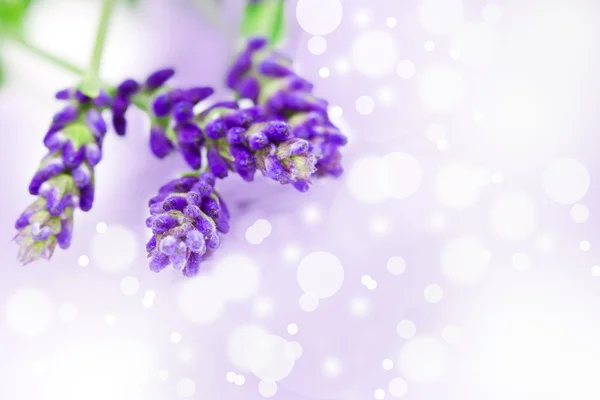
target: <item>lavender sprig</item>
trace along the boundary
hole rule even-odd
[[[21,215],[15,223],[15,228],[19,231],[15,238],[20,247],[18,258],[24,265],[41,258],[50,259],[57,245],[64,249],[69,248],[72,237],[74,208],[79,208],[83,211],[89,211],[92,207],[94,199],[94,168],[102,158],[102,143],[107,130],[106,124],[102,116],[102,111],[111,105],[112,97],[102,90],[96,98],[91,98],[74,89],[65,89],[56,94],[57,99],[68,101],[68,105],[54,116],[51,126],[44,139],[44,143],[50,152],[42,161],[29,186],[29,193],[39,196]]]
[[[316,176],[339,176],[342,172],[340,148],[346,144],[347,139],[328,118],[326,101],[312,95],[313,85],[293,71],[290,59],[266,47],[267,39],[258,37],[249,40],[245,48],[239,54],[228,72],[226,82],[227,86],[235,91],[239,97],[250,99],[256,104],[264,105],[269,116],[287,121],[291,126],[294,137],[305,139],[311,143],[310,151],[318,158]]]
[[[198,273],[201,261],[220,245],[220,238],[218,232],[226,234],[229,230],[229,222],[230,214],[223,200],[214,189],[215,178],[211,173],[205,172],[195,176],[184,176],[171,181],[160,188],[158,194],[149,201],[150,216],[146,221],[147,227],[152,229],[153,235],[146,247],[150,260],[150,269],[158,273],[170,265],[188,277],[194,276]]]

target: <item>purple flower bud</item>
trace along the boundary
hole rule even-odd
[[[98,140],[102,140],[107,131],[106,123],[103,118],[101,113],[96,109],[89,109],[86,114],[86,123],[94,135]]]
[[[72,176],[75,183],[78,188],[82,188],[86,186],[91,182],[92,176],[92,171],[90,167],[86,163],[82,163],[82,164],[72,171]]]
[[[95,143],[89,143],[84,146],[85,157],[90,165],[90,166],[94,167],[96,165],[101,161],[102,155],[102,151],[100,147]]]
[[[293,71],[288,68],[287,66],[279,64],[277,60],[271,59],[266,59],[259,63],[258,67],[258,71],[263,75],[274,78],[281,78],[293,74]]]
[[[52,233],[49,227],[45,226],[42,226],[38,223],[34,223],[31,227],[31,235],[34,241],[43,241],[47,239],[51,234]]]
[[[197,170],[201,168],[202,164],[202,156],[200,147],[192,144],[185,144],[181,143],[179,149],[185,160],[192,169]]]
[[[229,129],[226,137],[229,144],[234,145],[243,144],[245,140],[245,135],[246,131],[244,128],[238,127],[234,127],[230,129]]]
[[[214,187],[216,183],[216,179],[214,174],[210,172],[206,171],[199,174],[198,179],[199,182],[205,183],[212,187]]]
[[[199,271],[200,265],[202,258],[201,254],[197,253],[191,253],[188,258],[186,265],[183,271],[184,276],[191,278],[197,275]]]
[[[202,130],[194,123],[182,123],[175,128],[177,134],[178,142],[185,144],[202,144],[203,140]]]
[[[152,225],[152,230],[154,234],[162,234],[169,230],[174,228],[179,225],[178,220],[174,217],[170,215],[166,214],[156,216],[154,220],[153,227]]]
[[[219,217],[215,219],[215,221],[216,227],[218,231],[225,234],[229,232],[230,229],[229,220],[227,217],[220,215]]]
[[[69,123],[74,121],[78,117],[79,113],[79,109],[75,106],[70,105],[66,107],[62,110],[55,114],[53,118],[53,123],[60,126],[64,126]]]
[[[234,162],[238,167],[243,168],[251,167],[255,165],[255,161],[252,152],[243,146],[235,145],[237,146],[230,146],[230,153],[233,157],[235,161]]]
[[[227,128],[241,127],[245,129],[249,128],[252,124],[254,118],[259,115],[253,115],[252,110],[247,109],[245,110],[241,110],[236,112],[232,112],[222,116],[220,119],[226,124]]]
[[[251,53],[247,51],[244,51],[239,54],[237,59],[235,60],[234,64],[228,72],[226,80],[226,83],[228,87],[232,88],[236,87],[239,80],[252,66],[252,60]]]
[[[210,170],[216,177],[221,179],[225,178],[228,174],[228,167],[227,163],[223,157],[219,153],[217,149],[213,146],[207,151],[207,157],[208,163]]]
[[[67,141],[63,147],[62,151],[62,155],[63,161],[66,167],[71,168],[75,168],[83,162],[85,158],[85,148],[82,146],[76,149],[71,141]]]
[[[149,206],[149,210],[152,216],[160,214],[164,211],[162,203],[162,200],[159,201],[159,202],[152,204]]]
[[[64,171],[64,165],[61,159],[53,160],[49,163],[36,172],[30,183],[29,188],[30,194],[34,195],[38,195],[41,185],[49,179],[55,176]]]
[[[208,138],[215,140],[225,136],[227,132],[227,127],[225,123],[219,119],[217,119],[208,123],[205,128],[205,132]]]
[[[165,236],[161,238],[159,246],[159,250],[163,253],[170,256],[174,254],[177,249],[179,242],[177,239],[172,236]]]
[[[150,133],[150,147],[153,154],[157,157],[161,159],[165,157],[170,153],[173,148],[173,145],[167,137],[162,127],[156,125],[152,125]]]
[[[202,201],[201,208],[203,212],[213,219],[218,217],[219,215],[220,210],[220,206],[217,200],[216,200],[211,197],[205,197]]]
[[[189,217],[193,219],[197,219],[202,213],[200,209],[197,205],[188,205],[184,210],[184,214]]]
[[[218,248],[218,247],[220,244],[220,239],[218,235],[215,230],[206,240],[206,243],[209,248],[214,249]]]
[[[147,217],[145,221],[145,224],[147,228],[151,228],[154,220],[154,218],[151,214],[151,216]]]
[[[208,217],[204,215],[202,215],[197,219],[195,224],[197,228],[205,237],[209,237],[210,236],[214,233],[216,228],[213,222],[209,221]]]
[[[128,79],[124,81],[117,87],[117,94],[120,96],[129,97],[134,94],[138,92],[140,88],[140,85],[134,80],[132,79]]]
[[[194,253],[198,253],[201,255],[206,252],[206,247],[205,240],[203,236],[200,232],[196,230],[192,230],[187,234],[186,238],[185,243],[188,249],[189,249]]]
[[[73,229],[73,219],[72,214],[68,214],[66,218],[61,219],[61,231],[56,235],[57,243],[61,249],[65,249],[69,248],[72,239]]]
[[[254,37],[249,39],[247,45],[247,49],[252,52],[259,50],[266,46],[269,40],[265,37]]]
[[[186,201],[185,197],[184,197],[173,195],[174,196],[170,196],[163,201],[163,210],[166,211],[174,210],[183,211],[187,205],[187,201]]]
[[[90,102],[91,100],[91,98],[79,90],[76,90],[75,93],[75,99],[81,104],[85,104]]]
[[[198,193],[193,189],[189,192],[186,195],[186,200],[189,205],[193,205],[198,206],[201,202],[201,195]]]
[[[189,192],[191,193],[195,193],[194,192],[201,198],[207,197],[211,195],[213,191],[213,186],[212,186],[206,182],[198,182],[192,189],[193,192]]]
[[[94,199],[94,194],[95,192],[93,183],[85,187],[80,189],[80,195],[79,206],[82,211],[89,211],[92,207]]]
[[[211,96],[214,92],[214,89],[210,87],[197,87],[186,90],[185,93],[186,100],[195,105]]]
[[[111,105],[112,101],[112,97],[103,89],[101,89],[97,97],[93,99],[93,103],[94,107],[99,108],[103,108],[108,107]]]
[[[157,245],[156,236],[153,235],[149,240],[146,245],[146,251],[149,253],[153,251],[156,247]]]
[[[172,78],[175,73],[174,69],[170,68],[165,68],[167,69],[162,69],[155,72],[150,75],[147,79],[144,86],[151,91],[155,90],[162,86],[171,78]]]
[[[44,140],[44,144],[51,152],[55,152],[61,150],[64,145],[69,139],[63,133],[59,131],[60,127],[52,126],[46,134]]]
[[[216,193],[217,197],[218,198],[222,213],[220,214],[226,217],[228,220],[230,217],[230,212],[225,202],[222,198],[218,193]]]
[[[112,123],[113,121],[113,126],[115,131],[119,136],[123,136],[126,134],[127,122],[125,118],[122,114],[113,114]]]
[[[305,192],[308,191],[309,187],[309,182],[301,180],[298,180],[294,182],[293,183],[294,188],[301,192]]]
[[[175,179],[160,187],[159,192],[160,194],[167,193],[165,194],[174,193],[185,193],[191,190],[192,187],[198,182],[198,178],[191,176],[185,176]]]
[[[273,121],[267,123],[262,129],[262,131],[267,137],[271,142],[277,143],[286,141],[292,139],[293,137],[289,124],[283,121]]]
[[[252,76],[248,76],[241,79],[237,85],[236,89],[238,93],[241,98],[251,99],[255,103],[257,101],[260,91],[260,85],[258,79]]]
[[[184,242],[178,242],[177,246],[174,253],[170,257],[171,263],[176,270],[182,270],[184,267],[187,260],[187,255],[188,251],[186,246]]]
[[[166,268],[169,265],[170,261],[169,256],[161,252],[156,252],[153,256],[150,263],[150,270],[154,272],[159,272]]]
[[[155,116],[160,117],[166,117],[171,112],[172,106],[171,100],[169,94],[170,93],[166,93],[158,96],[153,100],[152,105],[152,110]]]
[[[194,114],[193,109],[194,105],[190,102],[182,101],[175,104],[173,108],[173,116],[175,121],[181,123],[189,120],[193,118]]]
[[[59,100],[66,100],[70,99],[73,95],[73,89],[69,88],[65,89],[63,89],[58,92],[55,94],[55,98]]]
[[[269,144],[269,140],[266,135],[262,132],[259,131],[249,135],[248,140],[248,144],[250,149],[254,151],[258,150],[262,148],[263,148]]]

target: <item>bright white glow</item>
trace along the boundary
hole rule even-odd
[[[397,25],[397,21],[396,18],[392,17],[388,17],[386,20],[386,24],[389,28],[393,28]]]
[[[590,175],[586,167],[576,159],[566,158],[562,158],[556,160],[547,167],[543,173],[542,181],[546,194],[554,201],[560,204],[573,204],[581,200],[586,194],[590,185]]]
[[[254,299],[252,303],[252,311],[253,315],[259,318],[265,318],[272,315],[273,310],[274,306],[272,298],[263,297],[259,297]]]
[[[459,27],[463,19],[463,8],[461,0],[423,0],[418,11],[420,23],[430,32],[434,34],[446,34],[451,32],[458,27]]]
[[[271,233],[272,229],[271,225],[269,221],[264,219],[259,219],[251,226],[247,229],[245,235],[246,239],[249,243],[254,245],[262,243]]]
[[[366,11],[360,11],[355,14],[354,19],[355,24],[360,27],[364,27],[368,25],[371,21],[371,17],[370,12]]]
[[[396,68],[396,72],[398,76],[404,79],[408,79],[412,78],[415,74],[416,72],[416,68],[414,64],[410,61],[408,60],[402,60],[397,64]]]
[[[440,202],[451,207],[460,208],[464,208],[475,204],[479,198],[481,186],[476,169],[470,165],[459,163],[452,163],[444,166],[440,169],[435,178],[435,192]]]
[[[59,311],[59,317],[62,321],[67,322],[72,322],[77,318],[78,314],[78,309],[74,304],[70,303],[65,303],[60,306]]]
[[[363,297],[353,298],[350,302],[349,310],[352,315],[358,317],[363,317],[369,314],[371,307],[371,300],[367,298]]]
[[[221,259],[214,269],[214,284],[227,300],[234,301],[243,301],[248,299],[258,291],[260,284],[260,269],[253,259],[248,256],[241,254],[230,254]]]
[[[520,272],[524,272],[529,269],[530,269],[531,265],[531,261],[528,255],[524,253],[517,253],[513,255],[512,261],[512,265],[514,269]]]
[[[321,220],[321,210],[315,205],[307,205],[303,210],[302,216],[304,221],[308,224],[314,224]]]
[[[456,345],[460,343],[462,335],[461,330],[458,326],[454,325],[448,325],[443,328],[441,336],[445,342],[452,345]]]
[[[245,324],[237,327],[228,335],[227,350],[229,360],[235,365],[245,370],[251,370],[253,361],[254,353],[253,349],[256,343],[258,343],[261,338],[266,336],[270,333],[265,328],[257,324]]]
[[[394,104],[395,98],[395,94],[390,87],[384,87],[380,89],[379,89],[377,93],[377,99],[379,103],[385,106],[389,106],[393,104]]]
[[[90,261],[88,256],[84,255],[81,255],[78,259],[78,263],[81,267],[85,267],[88,266]]]
[[[176,390],[179,395],[180,396],[184,398],[188,398],[193,396],[195,394],[196,390],[196,385],[194,381],[192,379],[188,378],[184,378],[184,379],[179,380],[176,386]]]
[[[335,67],[339,73],[343,74],[349,71],[350,65],[348,61],[345,59],[341,58],[335,61]]]
[[[510,240],[522,240],[527,238],[532,235],[535,229],[537,217],[535,205],[529,196],[521,193],[508,193],[498,198],[492,205],[490,213],[490,221],[494,230],[500,237]]]
[[[417,330],[416,326],[413,321],[407,320],[403,320],[398,323],[396,329],[398,336],[404,339],[410,339],[415,336]]]
[[[302,290],[307,293],[311,293],[320,298],[327,298],[333,296],[342,286],[344,279],[344,269],[338,258],[329,252],[319,251],[308,254],[300,263],[297,273],[297,280]]]
[[[226,380],[230,383],[234,383],[237,375],[235,372],[227,372],[226,376]]]
[[[589,210],[586,205],[580,204],[577,204],[573,205],[570,211],[570,215],[574,223],[584,223],[589,217]]]
[[[381,158],[381,174],[371,178],[377,178],[382,186],[386,196],[397,199],[404,199],[414,194],[420,186],[422,179],[422,170],[418,161],[412,156],[408,154],[400,152],[394,152],[388,154]]]
[[[140,247],[139,242],[135,234],[129,229],[125,227],[116,225],[112,225],[106,232],[93,236],[91,244],[91,254],[97,266],[105,272],[118,274],[127,271],[137,259]]]
[[[394,366],[394,362],[391,359],[387,358],[382,361],[382,365],[383,369],[387,371],[392,370]]]
[[[135,295],[138,291],[140,287],[139,281],[134,277],[132,276],[127,276],[123,278],[122,279],[120,283],[120,288],[123,294],[128,295],[126,296],[131,296]]]
[[[297,334],[298,332],[298,328],[297,324],[293,323],[289,323],[291,324],[288,324],[287,329],[288,334],[293,335]]]
[[[106,232],[108,228],[106,223],[102,222],[101,222],[96,225],[96,231],[101,234]]]
[[[303,293],[299,299],[299,305],[302,310],[306,312],[310,312],[314,311],[318,307],[319,301],[319,297],[314,294],[310,293]]]
[[[367,155],[358,159],[351,168],[348,174],[347,184],[352,196],[363,203],[375,204],[382,203],[386,198],[386,193],[383,186],[378,179],[373,178],[382,175],[382,167],[381,158],[371,155]]]
[[[467,66],[474,67],[482,67],[490,65],[495,61],[496,55],[496,42],[491,29],[487,24],[476,22],[471,22],[460,27],[455,34],[452,41],[452,47],[454,51],[458,52],[459,56],[458,60]]]
[[[374,110],[375,108],[375,104],[373,100],[370,96],[360,96],[356,101],[356,108],[359,113],[363,115],[367,115],[371,114]]]
[[[191,280],[187,280],[181,285],[178,297],[178,303],[180,311],[184,318],[194,323],[203,324],[211,323],[219,317],[224,310],[225,302],[223,290],[220,285],[216,285],[214,280],[205,276],[200,276]]]
[[[342,107],[338,106],[331,106],[329,110],[328,109],[328,114],[331,119],[338,119],[342,117],[343,115],[343,111]]]
[[[289,342],[286,344],[285,353],[285,357],[295,361],[299,359],[302,355],[303,353],[303,349],[299,342]]]
[[[426,70],[420,75],[418,88],[418,92],[421,100],[426,107],[433,111],[446,111],[450,110],[459,104],[465,96],[466,92],[465,84],[462,77],[453,68],[445,66],[434,66]]]
[[[266,398],[270,398],[274,396],[277,392],[278,388],[277,383],[273,381],[263,379],[263,380],[259,381],[258,387],[258,391],[262,396]]]
[[[28,337],[35,337],[47,331],[51,327],[54,311],[51,300],[44,292],[34,289],[22,289],[10,297],[6,305],[6,318],[9,325],[12,329],[18,333]]]
[[[492,24],[500,22],[500,21],[502,17],[502,12],[499,6],[495,4],[488,4],[483,8],[482,12],[482,16],[485,21]]]
[[[157,378],[162,381],[164,381],[168,379],[169,375],[168,371],[164,369],[160,369],[157,374]]]
[[[301,253],[300,254],[300,250],[297,245],[292,244],[288,244],[283,247],[282,251],[282,255],[285,260],[289,262],[294,262],[298,260],[299,260]]]
[[[443,290],[439,285],[435,284],[431,284],[427,286],[426,286],[424,290],[424,296],[426,301],[430,303],[437,303],[441,301],[443,297]]]
[[[286,356],[287,341],[281,337],[274,335],[268,335],[264,336],[259,336],[255,342],[251,344],[250,352],[251,356],[251,370],[254,375],[261,379],[265,379],[273,382],[281,380],[288,376],[292,370],[294,365],[294,360]]]
[[[389,32],[377,30],[364,33],[359,36],[354,42],[351,50],[353,63],[356,69],[361,73],[370,78],[378,78],[392,73],[398,60],[398,56],[397,45],[393,36]]]
[[[116,325],[116,317],[113,315],[107,315],[104,320],[107,326],[112,326]]]
[[[121,400],[146,400],[150,394],[145,390],[148,384],[156,375],[158,368],[158,358],[156,352],[141,338],[114,332],[100,333],[93,331],[79,332],[75,335],[69,335],[49,348],[46,358],[46,370],[43,376],[36,384],[43,391],[45,399],[68,400],[104,400],[108,399]]]
[[[445,140],[441,140],[437,142],[437,146],[438,150],[442,151],[446,151],[448,149],[449,145],[447,141]]]
[[[150,290],[146,290],[142,299],[142,304],[145,308],[149,308],[153,306],[155,298],[156,298],[156,294],[154,291]]]
[[[340,0],[299,0],[296,7],[296,17],[301,27],[310,34],[323,36],[332,32],[338,27],[342,20],[343,14],[342,4]]]
[[[323,67],[319,69],[319,76],[322,78],[327,78],[330,76],[330,72],[329,68],[325,67]]]
[[[428,127],[426,131],[426,135],[429,140],[436,143],[446,138],[446,130],[444,126],[438,123],[431,123]]]
[[[580,242],[580,250],[585,251],[587,251],[586,252],[590,250],[591,246],[590,242],[586,240]]]
[[[242,386],[245,382],[245,377],[241,375],[236,375],[234,379],[234,383],[238,386]]]
[[[381,400],[385,398],[385,394],[386,394],[384,390],[382,389],[376,389],[374,392],[374,398],[378,400]]]
[[[173,343],[177,343],[181,342],[182,338],[182,335],[178,332],[172,332],[170,335],[170,339]]]
[[[479,239],[472,237],[459,237],[448,242],[443,248],[441,254],[441,265],[445,276],[454,283],[467,285],[476,283],[480,281],[484,275],[487,269],[489,260],[489,254],[483,246]]]
[[[402,397],[406,395],[408,391],[408,383],[403,379],[398,377],[393,379],[389,382],[388,389],[389,393],[394,397]]]
[[[432,41],[426,41],[424,44],[424,49],[427,51],[434,51],[435,49],[435,43]]]
[[[339,358],[332,356],[328,356],[323,360],[322,370],[322,374],[327,378],[336,378],[340,376],[342,371],[342,364]]]
[[[600,265],[595,265],[591,267],[591,272],[594,277],[600,277]]]
[[[386,264],[387,271],[394,275],[400,275],[404,273],[406,268],[406,261],[400,256],[393,256],[388,259],[388,260]]]
[[[447,360],[445,348],[437,339],[425,336],[417,336],[404,344],[400,352],[399,359],[399,364],[402,372],[411,380],[418,382],[430,382],[438,380],[445,372]]]
[[[326,39],[320,36],[314,36],[309,39],[308,44],[308,48],[311,53],[317,55],[323,54],[325,52],[327,48],[327,44]]]

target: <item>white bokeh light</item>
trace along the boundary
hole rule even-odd
[[[328,114],[331,119],[338,119],[342,117],[343,115],[343,111],[342,107],[335,105],[337,106],[331,106],[328,111]]]
[[[238,385],[236,386],[241,386],[245,384],[245,377],[242,375],[236,375],[234,379],[234,384]]]
[[[459,237],[448,242],[442,249],[440,259],[443,272],[446,277],[454,283],[467,285],[479,282],[483,277],[487,269],[489,260],[489,254],[479,239],[472,237]]]
[[[544,170],[542,180],[543,186],[546,193],[552,200],[560,204],[573,204],[581,200],[586,194],[590,185],[590,175],[587,169],[582,163],[575,159],[569,158],[562,158],[556,160],[552,163]]]
[[[294,323],[290,323],[289,325],[288,323],[287,330],[288,334],[293,335],[297,334],[298,332],[298,325]]]
[[[586,252],[590,250],[591,246],[590,242],[586,240],[582,241],[581,241],[579,246],[581,250]]]
[[[299,305],[302,310],[306,312],[310,312],[315,311],[319,304],[319,297],[314,294],[310,293],[304,293],[300,296],[299,301]]]
[[[368,115],[372,113],[374,111],[375,107],[375,103],[372,98],[372,97],[365,95],[358,98],[355,105],[358,112],[363,115]]]
[[[273,381],[269,380],[264,380],[264,379],[259,381],[258,386],[258,391],[260,395],[266,398],[271,398],[277,393],[278,387],[277,383]]]
[[[492,24],[500,22],[500,21],[502,17],[502,12],[499,6],[495,4],[488,4],[483,8],[482,12],[482,16],[485,22],[492,23]]]
[[[88,256],[84,255],[82,255],[78,257],[78,263],[81,267],[85,267],[88,266],[90,261]]]
[[[176,386],[176,390],[179,395],[180,396],[184,398],[188,398],[193,396],[196,392],[196,384],[192,379],[188,378],[185,378],[178,381]]]
[[[50,328],[54,314],[54,309],[51,300],[44,292],[34,289],[22,289],[9,298],[6,305],[6,319],[9,326],[16,332],[25,336],[34,337],[46,332]]]
[[[371,300],[365,297],[358,297],[354,298],[350,301],[349,308],[350,314],[356,317],[364,317],[369,314],[371,307]]]
[[[245,324],[237,327],[228,335],[227,348],[228,357],[231,362],[238,367],[249,371],[251,370],[254,356],[253,347],[263,337],[267,336],[269,333],[265,328],[257,324]]]
[[[447,361],[446,351],[443,345],[435,338],[426,336],[417,336],[404,344],[400,352],[399,359],[400,370],[411,380],[417,382],[430,382],[438,380],[445,372]]]
[[[418,88],[418,92],[421,100],[426,107],[433,111],[446,111],[450,110],[459,104],[464,98],[466,94],[466,88],[464,80],[456,70],[447,66],[434,66],[429,68],[419,75]]]
[[[96,226],[96,231],[101,234],[105,233],[106,232],[108,228],[107,224],[103,222],[98,222]]]
[[[378,400],[382,400],[385,398],[386,392],[382,389],[376,389],[374,392],[374,398]]]
[[[125,276],[127,277],[123,277],[120,283],[120,288],[123,294],[128,295],[126,296],[131,296],[135,295],[138,291],[140,287],[139,281],[134,277],[132,276]]]
[[[142,299],[142,304],[145,308],[149,308],[153,306],[156,297],[156,293],[152,290],[146,290]]]
[[[500,237],[510,240],[523,240],[531,236],[535,230],[537,219],[536,207],[532,199],[527,195],[520,193],[507,193],[498,198],[492,205],[490,213],[490,222],[494,230]]]
[[[336,378],[340,376],[343,368],[341,360],[337,357],[333,356],[327,356],[323,361],[321,371],[323,375],[327,378]]]
[[[461,25],[463,20],[464,12],[461,0],[423,0],[418,11],[419,20],[425,29],[434,34],[446,34],[451,32]]]
[[[116,225],[111,225],[105,232],[94,236],[91,243],[91,255],[97,266],[104,272],[117,274],[125,272],[131,267],[138,257],[140,248],[138,239],[134,233],[129,229],[125,227]]]
[[[465,65],[471,67],[482,67],[491,65],[496,60],[496,42],[491,29],[487,24],[477,22],[473,22],[464,25],[459,28],[454,35],[452,41],[452,49],[459,54],[458,60]]]
[[[596,277],[600,277],[600,265],[595,265],[591,267],[591,272],[592,276]]]
[[[182,337],[181,333],[177,332],[172,332],[170,335],[170,339],[173,343],[177,343],[181,342],[182,338]]]
[[[319,55],[324,54],[327,48],[327,44],[326,39],[320,36],[314,36],[309,39],[308,44],[308,48],[311,53],[315,55]]]
[[[307,293],[311,293],[320,298],[325,298],[333,296],[342,286],[344,279],[344,269],[338,258],[329,252],[319,251],[311,253],[302,259],[298,268],[297,275],[298,282],[302,290]]]
[[[279,336],[269,334],[257,337],[249,349],[251,362],[250,368],[253,374],[259,378],[275,382],[283,379],[289,375],[294,366],[294,359],[286,356],[287,341]]]
[[[214,280],[205,276],[198,276],[200,277],[185,281],[182,285],[178,294],[178,305],[183,317],[194,323],[201,324],[211,323],[219,317],[224,310],[225,302],[225,294],[220,286],[215,284]]]
[[[406,261],[400,256],[393,256],[388,259],[388,260],[386,264],[386,268],[391,274],[396,275],[400,275],[404,273],[406,268]]]
[[[398,336],[404,339],[410,339],[415,336],[417,330],[416,326],[414,322],[409,320],[402,320],[397,324],[396,329]]]
[[[384,192],[388,197],[398,199],[404,199],[416,193],[421,184],[422,178],[422,170],[418,161],[412,156],[408,154],[400,152],[394,152],[388,154],[381,158],[381,174],[375,177],[379,180]]]
[[[443,328],[441,335],[443,340],[447,343],[451,345],[457,345],[461,342],[462,334],[460,327],[453,325],[448,325]]]
[[[446,138],[446,129],[442,124],[438,123],[432,123],[427,127],[426,134],[427,138],[431,141],[436,143]]]
[[[394,361],[388,358],[387,358],[382,361],[382,368],[387,371],[392,370],[394,366]]]
[[[393,36],[388,32],[379,30],[364,33],[357,37],[352,45],[351,54],[352,52],[352,60],[355,67],[359,72],[370,78],[378,78],[392,73],[398,60],[398,56],[397,45]]]
[[[469,165],[461,163],[452,163],[442,167],[437,174],[435,178],[435,193],[440,202],[451,207],[460,208],[464,208],[475,204],[479,198],[481,189],[481,184],[476,169]]]
[[[79,312],[78,308],[72,303],[65,303],[60,306],[58,311],[59,317],[62,321],[67,322],[72,322],[76,320],[78,316]]]
[[[303,352],[303,348],[300,343],[294,341],[292,342],[288,342],[286,345],[285,351],[285,355],[286,357],[295,361],[299,359],[302,356]]]
[[[389,28],[393,28],[397,25],[397,21],[396,18],[392,17],[388,17],[387,19],[386,17],[386,26],[388,26]]]
[[[410,61],[408,60],[402,60],[397,64],[396,69],[396,74],[401,78],[405,79],[409,79],[413,77],[416,73],[416,68],[414,64]]]
[[[296,17],[301,27],[310,34],[319,36],[326,35],[332,32],[338,27],[342,20],[343,16],[343,10],[341,0],[298,0],[296,7]]]
[[[260,219],[256,221],[255,220],[254,224],[247,229],[245,235],[246,239],[249,243],[254,245],[262,243],[271,233],[272,229],[271,225],[269,221],[264,219]]]
[[[327,78],[330,76],[330,72],[329,68],[325,67],[323,67],[319,69],[319,76],[322,78]]]
[[[588,207],[582,204],[576,204],[574,205],[573,205],[570,211],[570,215],[574,223],[583,223],[587,221],[589,217],[589,211]]]
[[[433,304],[438,303],[442,300],[443,296],[443,290],[440,285],[434,284],[430,284],[425,287],[424,292],[424,296],[426,301]]]
[[[391,379],[388,386],[388,390],[390,394],[391,395],[398,398],[406,395],[408,391],[408,383],[403,379],[399,377]]]
[[[512,265],[514,269],[520,272],[524,272],[531,268],[531,262],[530,258],[527,254],[523,253],[515,253],[512,258]]]
[[[227,300],[236,301],[243,301],[248,299],[258,291],[260,284],[260,269],[253,259],[248,256],[241,254],[230,254],[221,259],[214,269],[214,284]]]
[[[160,381],[164,381],[168,379],[169,375],[168,371],[164,369],[160,369],[157,374],[157,377]]]
[[[430,51],[430,52],[435,50],[435,43],[432,41],[426,41],[424,44],[424,48],[426,51]]]

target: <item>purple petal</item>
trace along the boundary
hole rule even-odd
[[[75,183],[78,188],[82,188],[86,186],[91,182],[92,176],[92,171],[87,164],[83,163],[81,165],[72,171],[72,176]]]
[[[153,100],[152,105],[152,110],[155,116],[160,117],[166,117],[171,112],[172,106],[171,100],[169,94],[170,93],[166,93],[158,96]]]
[[[83,162],[85,158],[85,148],[82,146],[76,149],[71,141],[67,141],[63,147],[62,155],[63,161],[66,167],[71,168],[75,168]]]
[[[213,219],[218,217],[219,216],[220,208],[219,202],[211,197],[205,197],[207,198],[203,198],[201,206],[202,211]]]
[[[54,160],[48,164],[41,169],[37,171],[31,181],[29,186],[29,190],[30,194],[35,195],[39,195],[39,190],[42,184],[49,179],[58,174],[64,171],[64,166],[62,160]]]
[[[174,254],[177,249],[179,242],[177,239],[172,236],[164,236],[160,241],[159,250],[163,253],[170,256]]]
[[[79,109],[75,106],[71,105],[66,107],[62,110],[55,114],[53,118],[53,123],[59,125],[63,126],[73,121],[77,118],[79,114]]]
[[[92,207],[95,193],[95,189],[93,184],[89,184],[89,185],[81,189],[80,190],[80,197],[79,206],[82,211],[89,211]]]
[[[161,159],[165,157],[170,153],[173,148],[173,145],[167,137],[164,131],[161,126],[156,125],[151,126],[150,139],[150,147],[153,154],[157,157]]]
[[[201,147],[193,144],[180,144],[180,151],[183,156],[185,160],[192,169],[197,170],[201,168],[202,164],[202,160]]]
[[[147,243],[146,246],[146,251],[149,253],[153,251],[156,247],[157,243],[156,238],[157,237],[153,235]]]
[[[260,92],[260,85],[258,79],[252,76],[248,76],[241,79],[235,88],[237,92],[241,98],[251,99],[252,101],[256,103]]]
[[[221,156],[216,148],[213,146],[207,151],[207,158],[209,167],[211,172],[217,177],[221,179],[225,178],[228,174],[228,166],[226,160]]]
[[[73,220],[71,216],[61,220],[61,231],[56,235],[57,243],[61,249],[67,249],[70,245],[72,237],[73,229]]]
[[[238,127],[234,127],[230,129],[229,129],[226,137],[229,144],[234,145],[243,144],[245,140],[245,135],[246,131],[244,128]]]
[[[140,87],[139,83],[132,79],[127,79],[120,84],[117,89],[117,94],[120,96],[129,97],[137,92],[140,88]]]
[[[208,123],[205,128],[205,132],[208,138],[215,140],[225,136],[227,133],[227,125],[223,122],[219,118]]]
[[[195,105],[211,96],[214,92],[214,89],[210,87],[195,87],[185,91],[186,100]]]
[[[269,144],[269,140],[266,135],[262,132],[258,132],[251,134],[248,138],[248,144],[251,150],[255,151],[265,147]]]
[[[189,217],[193,219],[196,219],[200,217],[201,213],[201,209],[196,205],[188,205],[184,210],[184,214]]]
[[[194,114],[193,110],[194,106],[191,102],[182,101],[175,104],[173,108],[173,116],[176,121],[181,123],[189,120],[193,118]]]
[[[100,147],[95,143],[89,143],[84,146],[85,157],[90,165],[92,167],[96,165],[101,161],[102,155],[102,151]]]
[[[167,69],[162,69],[155,72],[150,75],[147,79],[145,83],[145,87],[150,91],[155,90],[164,85],[170,78],[174,76],[175,72],[173,68],[165,68]]]
[[[113,114],[112,120],[114,129],[118,136],[123,136],[126,134],[127,122],[123,114]]]
[[[200,232],[196,230],[191,230],[187,235],[185,241],[186,246],[194,253],[199,253],[200,255],[204,254],[206,250],[206,246],[205,241],[203,236]]]
[[[153,234],[162,234],[167,231],[174,228],[180,224],[177,219],[167,214],[163,214],[157,216],[154,221],[152,228]]]
[[[275,78],[279,78],[287,76],[293,74],[293,71],[289,69],[289,67],[278,63],[277,60],[271,59],[267,59],[258,64],[258,71],[262,74],[269,77]]]
[[[268,123],[263,127],[261,131],[265,134],[269,141],[277,143],[286,141],[292,139],[293,137],[289,124],[283,121],[273,121]]]
[[[167,198],[163,201],[163,207],[164,211],[168,211],[173,210],[183,211],[187,205],[187,202],[185,198],[180,196],[174,195]]]
[[[200,265],[202,258],[201,254],[197,253],[191,253],[187,260],[187,262],[185,267],[183,271],[184,276],[191,278],[197,275],[199,271]]]
[[[93,105],[98,108],[103,108],[108,107],[111,105],[112,101],[112,97],[103,89],[101,89],[99,95],[95,98],[93,100]]]
[[[150,262],[149,266],[151,271],[155,272],[159,272],[166,268],[169,265],[170,261],[169,256],[166,255],[160,252],[156,252],[153,256],[151,261]]]
[[[203,138],[202,131],[196,124],[192,123],[182,123],[175,128],[177,134],[177,138],[179,143],[190,144],[201,144]]]
[[[309,182],[302,180],[298,180],[292,183],[295,189],[296,189],[301,192],[305,192],[308,191],[309,187]]]

